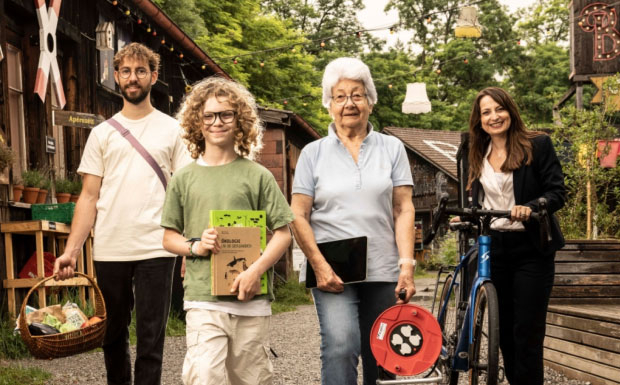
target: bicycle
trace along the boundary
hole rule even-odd
[[[424,240],[424,244],[430,243],[435,236],[440,224],[446,220],[448,215],[459,215],[462,222],[451,223],[449,228],[459,232],[459,263],[455,266],[445,266],[439,269],[434,291],[438,294],[439,284],[443,284],[439,297],[439,304],[435,312],[436,294],[431,311],[436,317],[442,332],[443,342],[442,352],[436,365],[440,365],[442,374],[441,384],[457,385],[460,372],[468,371],[471,385],[483,384],[496,385],[500,376],[499,355],[499,317],[498,300],[496,290],[490,278],[490,254],[491,238],[489,234],[491,222],[495,218],[509,218],[511,211],[457,208],[447,208],[448,194],[443,193],[436,209],[431,231]],[[541,241],[544,246],[549,240],[549,226],[545,198],[540,198],[538,212],[532,212],[530,218],[537,220],[541,223]],[[478,232],[477,242],[470,246],[469,239]],[[469,270],[476,267],[475,275]]]

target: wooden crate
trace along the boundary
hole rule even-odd
[[[591,382],[594,385],[620,385],[620,241],[568,241],[565,247],[556,256],[556,275],[548,312],[544,356],[546,365],[565,374],[567,377]]]

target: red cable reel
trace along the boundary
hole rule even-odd
[[[401,376],[411,376],[419,374],[433,366],[440,354],[442,343],[442,336],[440,327],[434,316],[427,310],[419,306],[411,304],[394,305],[384,311],[376,320],[373,325],[370,338],[371,350],[379,366],[392,373]]]

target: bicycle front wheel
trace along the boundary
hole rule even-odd
[[[480,287],[477,294],[475,303],[474,312],[473,342],[470,353],[470,368],[469,373],[470,381],[470,385],[476,385],[480,384],[491,385],[496,385],[498,382],[499,358],[499,311],[497,295],[494,285],[490,282],[485,282]]]
[[[452,370],[450,365],[455,353],[459,329],[457,326],[461,323],[457,320],[458,310],[458,295],[460,288],[460,274],[458,275],[448,275],[444,282],[439,299],[439,306],[435,315],[438,319],[444,341],[443,342],[448,354],[447,362],[443,366],[443,370],[444,379],[441,384],[458,385],[459,372]],[[453,289],[450,291],[451,285]]]

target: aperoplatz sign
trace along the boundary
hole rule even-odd
[[[71,111],[53,110],[52,113],[52,117],[53,125],[66,126],[78,127],[87,128],[92,128],[99,124],[105,120],[101,115],[90,114]]]

